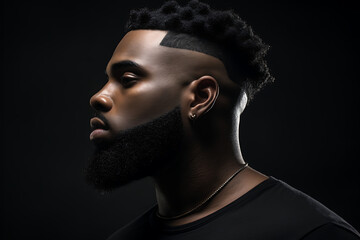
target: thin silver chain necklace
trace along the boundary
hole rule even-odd
[[[186,212],[179,215],[167,217],[168,216],[162,216],[159,212],[159,210],[158,209],[156,213],[157,217],[158,217],[165,220],[171,220],[178,219],[187,215],[193,212],[202,206],[214,197],[218,192],[224,188],[226,184],[230,182],[236,175],[245,169],[248,165],[248,163],[244,163],[246,164],[244,165],[233,174],[216,190],[208,197],[199,204],[190,210]]]

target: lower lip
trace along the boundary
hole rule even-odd
[[[108,131],[109,130],[99,129],[95,129],[95,130],[91,132],[90,136],[90,140],[93,140],[99,138],[103,138],[107,135]]]

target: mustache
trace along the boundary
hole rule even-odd
[[[176,160],[181,153],[183,141],[183,127],[180,108],[178,107],[152,120],[134,127],[123,130],[116,134],[112,140],[108,142],[106,141],[97,143],[94,154],[85,170],[88,183],[101,191],[107,192],[133,181],[148,176],[152,176]],[[97,117],[103,121],[105,119],[101,112]]]

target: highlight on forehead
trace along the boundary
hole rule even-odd
[[[224,55],[221,49],[215,44],[205,39],[201,39],[195,36],[189,35],[190,34],[171,32],[173,31],[168,31],[168,32],[165,36],[160,43],[161,46],[171,47],[174,48],[190,50],[195,51],[209,55],[210,55],[219,59],[224,62]]]

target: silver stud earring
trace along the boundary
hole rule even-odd
[[[190,118],[191,120],[195,120],[196,118],[196,114],[190,114]]]

